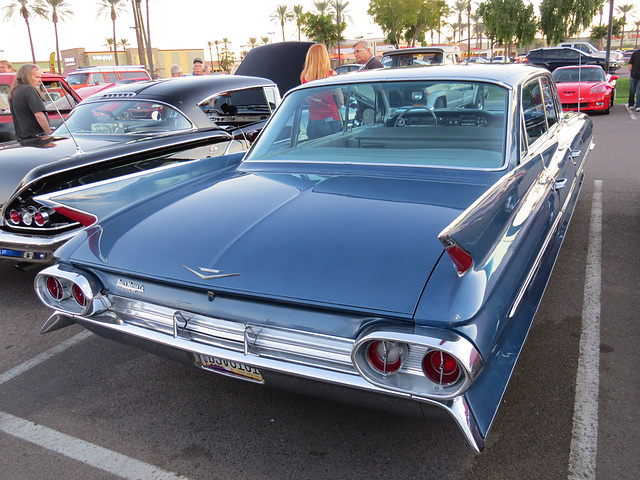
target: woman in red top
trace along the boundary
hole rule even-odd
[[[307,129],[308,138],[313,139],[334,133],[339,132],[342,128],[338,107],[342,105],[344,101],[341,89],[327,89],[319,93],[309,96],[309,121]],[[336,74],[331,68],[330,58],[326,49],[323,44],[315,44],[310,47],[306,55],[305,66],[301,74],[301,82],[305,83]]]

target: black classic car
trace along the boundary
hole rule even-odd
[[[180,162],[206,157],[212,157],[247,150],[281,100],[280,90],[300,83],[299,76],[309,42],[287,42],[275,48],[261,48],[261,55],[247,57],[238,72],[243,74],[175,78],[152,82],[136,83],[110,88],[80,103],[62,126],[56,129],[53,136],[24,142],[10,142],[0,146],[0,167],[3,173],[0,178],[0,259],[34,263],[50,262],[54,250],[74,235],[83,225],[68,216],[45,208],[33,200],[34,196]],[[288,55],[289,63],[272,72],[273,57],[282,58],[283,53]],[[246,76],[253,72],[260,73],[265,77]]]

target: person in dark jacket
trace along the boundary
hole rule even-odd
[[[354,55],[358,63],[364,64],[364,67],[360,70],[366,70],[370,69],[383,68],[382,63],[371,53],[371,49],[369,43],[365,40],[361,40],[353,46]]]
[[[19,141],[51,134],[51,130],[46,112],[43,93],[39,89],[41,83],[42,73],[39,67],[34,64],[24,64],[19,70],[9,90],[8,96],[10,109],[16,134]]]
[[[634,101],[636,111],[640,111],[640,49],[636,49],[633,53],[629,61],[628,66],[630,74],[630,88],[628,106],[630,110],[634,108]]]

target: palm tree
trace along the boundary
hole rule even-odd
[[[113,38],[109,37],[108,36],[105,40],[105,44],[102,46],[106,46],[111,50],[113,50],[114,40]]]
[[[264,36],[260,38],[263,45],[265,45],[269,44],[270,39],[268,36]]]
[[[285,23],[293,19],[293,15],[286,4],[277,6],[275,11],[270,17],[275,23],[279,23],[281,25],[283,42],[285,40],[285,36],[284,27]]]
[[[40,15],[44,18],[50,18],[54,26],[57,62],[58,68],[58,72],[62,73],[60,58],[58,27],[58,22],[72,16],[73,12],[69,7],[69,0],[37,0],[36,4],[42,12]]]
[[[31,50],[33,63],[35,64],[36,60],[29,19],[32,14],[41,16],[43,13],[39,6],[29,6],[28,4],[29,0],[13,0],[13,2],[3,7],[4,13],[4,20],[7,21],[11,18],[18,15],[22,17],[26,23]]]
[[[621,35],[620,48],[622,48],[624,39],[624,28],[626,24],[627,14],[632,12],[635,10],[636,6],[632,4],[623,4],[625,5],[615,7],[617,11],[622,14],[622,30]]]
[[[461,41],[462,29],[464,25],[462,19],[462,14],[467,11],[467,0],[457,0],[454,4],[453,8],[454,12],[456,12],[458,16],[458,21],[456,25],[459,35],[458,37],[458,41]],[[455,41],[455,29],[454,30],[454,43]]]
[[[325,11],[328,10],[330,2],[328,1],[314,1],[314,7],[318,12],[318,14],[322,16],[325,15]]]
[[[338,65],[342,64],[341,63],[340,40],[341,36],[341,25],[344,21],[352,19],[347,13],[348,11],[349,1],[334,0],[330,3],[330,7],[335,18],[337,27],[337,39],[338,61]]]
[[[250,37],[248,43],[251,48],[254,48],[257,44],[257,37]]]
[[[116,39],[116,21],[118,14],[122,12],[125,7],[127,0],[100,0],[98,11],[98,17],[102,15],[110,16],[112,22],[113,32],[113,49],[116,65],[119,65],[117,50],[118,43]]]
[[[294,5],[293,8],[293,16],[296,22],[297,27],[298,31],[298,41],[300,41],[301,37],[301,35],[302,17],[304,13],[302,5]]]
[[[215,44],[214,42],[210,41],[208,41],[207,44],[210,51],[210,55],[211,65],[212,71],[213,69],[213,61],[212,52],[212,48]]]
[[[128,39],[123,38],[122,37],[118,43],[123,49],[126,52],[127,47],[130,45],[128,41]]]

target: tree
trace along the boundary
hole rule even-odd
[[[342,28],[341,27],[343,22],[346,23],[346,20],[351,20],[351,18],[348,14],[349,1],[334,0],[330,3],[330,7],[335,19],[337,27],[337,39],[338,61],[338,65],[340,65],[341,61],[340,45],[341,35]]]
[[[412,0],[370,0],[369,7],[367,12],[381,28],[386,36],[386,40],[391,43],[398,49],[402,38],[407,25],[414,24],[417,17],[416,1]]]
[[[219,66],[225,71],[229,73],[230,72],[234,62],[234,58],[229,48],[229,44],[231,43],[228,38],[223,38],[222,41],[223,45],[222,52],[222,58],[219,62]]]
[[[592,27],[591,33],[589,38],[593,41],[598,43],[599,47],[603,44],[603,40],[608,36],[608,25],[600,25]],[[620,34],[622,30],[622,19],[615,19],[614,17],[612,24],[612,35],[616,36]]]
[[[293,13],[291,12],[286,4],[282,4],[277,6],[275,12],[271,14],[270,18],[275,22],[273,23],[279,23],[281,27],[282,31],[282,38],[285,42],[285,33],[284,29],[285,23],[293,19]]]
[[[212,47],[214,46],[214,42],[208,40],[207,45],[210,51],[210,55],[211,67],[213,70],[213,64]]]
[[[463,13],[467,11],[468,0],[458,0],[454,2],[453,10],[457,14],[458,18],[458,22],[455,26],[458,32],[458,41],[460,42],[462,39],[462,30],[464,26],[462,19]],[[454,28],[454,39],[456,30]]]
[[[122,38],[121,38],[119,42],[119,45],[124,49],[122,50],[126,52],[127,47],[129,46],[129,42],[128,39]]]
[[[55,40],[55,50],[57,59],[58,73],[62,73],[59,44],[58,25],[58,21],[63,21],[67,18],[72,16],[73,12],[69,7],[69,0],[37,0],[37,5],[41,13],[40,14],[43,18],[47,18],[51,20],[54,26]]]
[[[261,36],[261,41],[263,45],[265,45],[269,44],[270,40],[271,39],[267,36],[263,36],[262,38]]]
[[[638,37],[640,30],[640,20],[638,20],[634,22],[634,26],[636,27],[635,34],[636,32],[635,44],[635,48],[637,48],[638,44]]]
[[[620,44],[621,49],[623,45],[624,35],[624,28],[627,22],[627,14],[633,12],[636,7],[632,4],[623,4],[625,5],[615,7],[617,11],[622,14],[622,28]]]
[[[336,44],[337,40],[337,25],[334,24],[330,15],[326,14],[322,15],[310,13],[305,13],[302,18],[304,34],[311,40],[329,46]]]
[[[367,12],[381,28],[386,36],[386,40],[399,48],[401,38],[406,39],[410,46],[414,46],[419,39],[424,39],[424,33],[430,30],[433,44],[433,31],[441,32],[443,20],[450,12],[445,0],[371,0]]]
[[[294,5],[293,8],[293,16],[296,22],[297,27],[298,31],[298,41],[302,40],[301,39],[301,35],[302,19],[304,13],[303,6],[301,5]]]
[[[604,0],[542,0],[540,7],[540,21],[539,26],[549,45],[555,45],[570,37],[577,35],[577,33],[590,27],[593,19],[599,11]]]
[[[98,17],[102,15],[110,16],[112,22],[113,34],[112,41],[113,49],[116,65],[119,65],[117,50],[118,43],[116,39],[116,21],[118,14],[124,10],[127,0],[100,0],[98,11]]]
[[[531,43],[535,37],[537,26],[532,4],[525,5],[523,0],[489,0],[480,4],[477,11],[483,21],[488,37],[499,44],[506,47],[506,55],[510,55],[512,43],[525,44]]]
[[[325,13],[329,8],[330,1],[314,1],[314,6],[316,9],[319,15],[323,16]]]
[[[413,25],[405,25],[404,37],[410,47],[414,47],[418,41],[424,41],[426,31],[432,31],[438,28],[442,16],[448,14],[449,10],[446,4],[445,0],[428,0],[419,2],[417,13]]]
[[[44,15],[40,7],[36,5],[32,7],[28,5],[29,0],[15,0],[3,7],[4,13],[4,20],[6,21],[15,16],[21,16],[24,20],[27,27],[28,34],[31,50],[33,63],[35,64],[36,60],[33,42],[32,34],[31,34],[29,18],[34,14],[39,16]]]
[[[257,44],[257,37],[250,37],[248,43],[251,48],[254,48]]]

